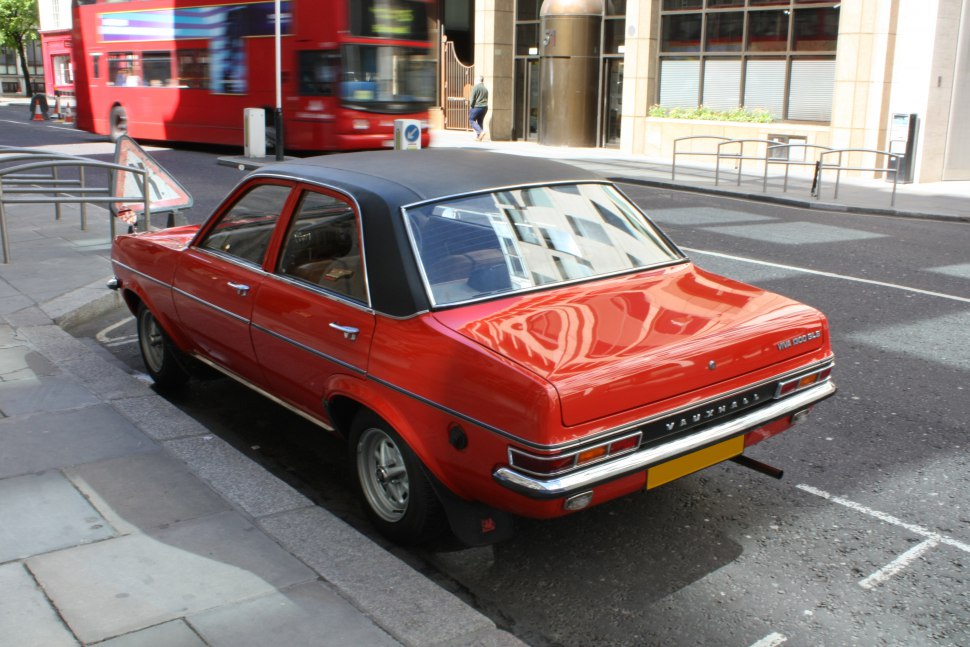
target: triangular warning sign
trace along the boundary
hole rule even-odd
[[[179,182],[165,170],[143,149],[132,139],[126,135],[116,140],[115,164],[147,171],[145,182],[148,191],[149,207],[152,214],[190,208],[193,204],[193,198]],[[133,199],[112,203],[111,210],[116,216],[119,211],[129,210],[139,214],[144,212],[145,206],[142,197],[142,178],[140,174],[117,170],[112,172],[113,195]]]

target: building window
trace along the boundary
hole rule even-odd
[[[659,105],[669,108],[692,108],[703,105],[719,111],[741,108],[766,110],[779,120],[830,121],[831,115],[840,3],[827,0],[663,0],[661,8]]]
[[[73,79],[71,71],[70,59],[70,55],[54,55],[52,58],[52,65],[53,69],[55,86],[64,86],[73,84]]]

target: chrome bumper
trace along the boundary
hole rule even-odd
[[[493,471],[493,477],[500,485],[534,499],[553,499],[575,494],[606,482],[637,472],[749,431],[802,410],[835,394],[837,389],[832,380],[761,407],[747,414],[703,430],[697,433],[564,475],[548,479],[539,479],[503,466]]]

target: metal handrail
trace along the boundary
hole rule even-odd
[[[680,142],[691,140],[700,140],[698,139],[713,140],[724,142],[731,141],[730,138],[720,136],[706,135],[694,135],[675,139],[673,143],[673,155],[671,173],[671,181],[676,180],[676,173],[677,155],[683,155],[706,156],[717,156],[718,152],[708,152],[678,151],[677,149]]]
[[[715,171],[715,186],[719,185],[720,167],[720,162],[722,158],[733,159],[737,161],[737,173],[736,184],[740,187],[741,180],[743,160],[764,160],[765,156],[746,156],[744,153],[745,144],[754,143],[769,146],[775,142],[773,140],[761,139],[733,139],[723,142],[718,145]],[[739,145],[739,152],[736,154],[723,152],[721,148],[735,144]]]
[[[6,162],[30,160],[26,163],[0,169],[0,237],[2,241],[3,263],[8,263],[10,259],[9,238],[7,229],[5,204],[54,204],[58,220],[60,219],[60,204],[79,204],[81,215],[80,229],[87,230],[86,204],[129,202],[141,202],[144,206],[145,230],[149,228],[151,212],[150,197],[147,187],[149,170],[86,158],[46,152],[22,154],[22,149],[13,155],[3,156],[7,151],[14,152],[10,147],[0,147],[0,163]],[[115,195],[111,187],[87,187],[85,170],[89,168],[109,171],[109,185],[111,172],[129,172],[135,175],[141,194],[133,196]],[[80,179],[60,180],[57,171],[64,168],[77,168]],[[40,175],[32,184],[26,172],[50,168],[50,175]],[[113,241],[116,234],[115,220],[112,216],[109,220],[110,237]],[[16,195],[28,196],[40,193],[54,194],[43,197],[12,197]],[[36,186],[42,180],[45,186]],[[91,193],[108,193],[101,196]]]
[[[813,149],[825,151],[831,151],[831,147],[804,143],[793,144],[790,143],[786,144],[778,144],[770,146],[766,149],[763,183],[763,193],[767,191],[768,175],[768,171],[771,164],[784,164],[785,168],[783,188],[783,192],[787,192],[790,166],[807,166],[816,167],[818,160],[818,155],[816,155],[816,159],[812,161],[791,161],[786,154],[785,159],[776,158],[772,158],[772,153],[776,151],[798,147],[805,149]]]
[[[0,165],[26,161],[32,161],[40,159],[62,160],[69,159],[86,159],[78,156],[51,151],[5,146],[0,146]],[[7,182],[11,184],[50,183],[60,183],[56,169],[52,169],[46,174],[19,174],[8,178]],[[54,204],[55,220],[60,220],[62,215],[60,204]]]
[[[895,198],[898,181],[898,170],[905,156],[887,151],[854,148],[850,149],[841,149],[823,152],[819,157],[816,199],[820,199],[822,188],[822,171],[836,169],[836,179],[833,199],[837,200],[841,174],[842,171],[856,171],[892,173],[893,179],[893,184],[891,196],[891,206],[895,206]],[[855,167],[842,165],[843,153],[852,154],[852,153],[869,154],[887,157],[887,165],[883,167]],[[826,156],[838,154],[837,164],[827,164],[825,160]],[[895,167],[889,166],[888,160],[892,158],[897,158],[897,163]]]

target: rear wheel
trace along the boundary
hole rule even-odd
[[[413,544],[425,542],[440,534],[446,528],[444,512],[419,459],[393,429],[373,413],[365,411],[354,422],[350,436],[350,455],[359,490],[368,516],[381,533],[398,543]]]
[[[178,351],[151,312],[143,303],[139,308],[137,316],[137,328],[139,347],[144,364],[148,373],[154,382],[160,387],[169,389],[180,387],[187,382],[189,375],[180,363],[178,357]]]
[[[112,142],[117,142],[117,140],[128,134],[128,121],[126,109],[119,105],[112,107],[109,117],[110,138]]]

